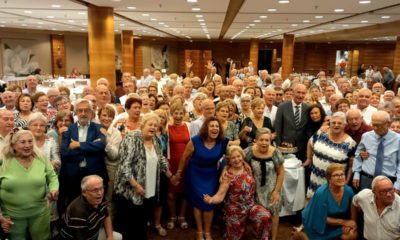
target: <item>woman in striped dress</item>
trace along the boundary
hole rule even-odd
[[[311,199],[318,187],[326,183],[325,173],[328,166],[333,163],[337,163],[342,164],[345,168],[347,173],[346,176],[346,185],[351,177],[351,172],[352,162],[357,143],[348,135],[344,131],[346,123],[346,117],[344,113],[340,112],[335,112],[330,121],[330,129],[326,132],[320,130],[310,138],[307,154],[309,156],[304,165],[311,165],[311,170],[310,183],[307,192],[307,197]]]

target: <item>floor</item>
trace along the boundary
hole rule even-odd
[[[184,230],[179,229],[181,228],[176,228],[172,230],[168,230],[168,234],[166,237],[162,237],[158,236],[153,227],[150,229],[149,238],[151,240],[194,240],[195,238],[196,230],[192,227],[194,227],[194,223],[190,224],[191,228]],[[298,218],[294,217],[285,217],[280,219],[280,222],[278,234],[278,240],[290,240],[291,231],[293,226],[299,226],[300,224]],[[212,227],[212,235],[214,240],[223,240],[223,224],[214,224]],[[244,240],[248,239],[250,238],[245,237]],[[165,223],[164,226],[165,228]]]

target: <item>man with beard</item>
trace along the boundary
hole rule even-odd
[[[90,101],[86,99],[79,99],[75,104],[75,111],[77,118],[77,122],[69,126],[68,131],[64,132],[62,136],[61,152],[61,159],[62,165],[59,176],[60,182],[60,191],[58,205],[59,213],[63,213],[66,206],[80,194],[80,183],[82,178],[88,175],[95,174],[101,176],[106,184],[108,180],[107,172],[104,160],[105,150],[105,136],[100,132],[101,125],[93,122],[91,118],[93,109]]]

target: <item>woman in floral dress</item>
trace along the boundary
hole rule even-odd
[[[221,184],[217,193],[212,197],[206,194],[204,196],[204,201],[209,204],[217,204],[223,201],[226,195],[227,195],[225,202],[225,216],[226,230],[225,239],[232,240],[246,239],[244,237],[247,219],[251,220],[255,229],[256,239],[260,239],[264,240],[269,239],[269,233],[271,229],[271,216],[270,212],[260,205],[255,203],[254,199],[255,189],[255,181],[244,161],[245,155],[244,151],[239,146],[232,146],[227,150],[228,167],[224,170]]]

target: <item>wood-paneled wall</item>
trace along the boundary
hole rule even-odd
[[[400,73],[400,36],[397,36],[396,44],[395,49],[394,58],[393,65],[394,63],[393,69],[396,73]]]
[[[66,69],[65,54],[65,50],[64,35],[53,35],[55,34],[51,35],[50,36],[51,54],[51,58],[52,74],[57,75],[64,76],[65,78],[66,74]]]

